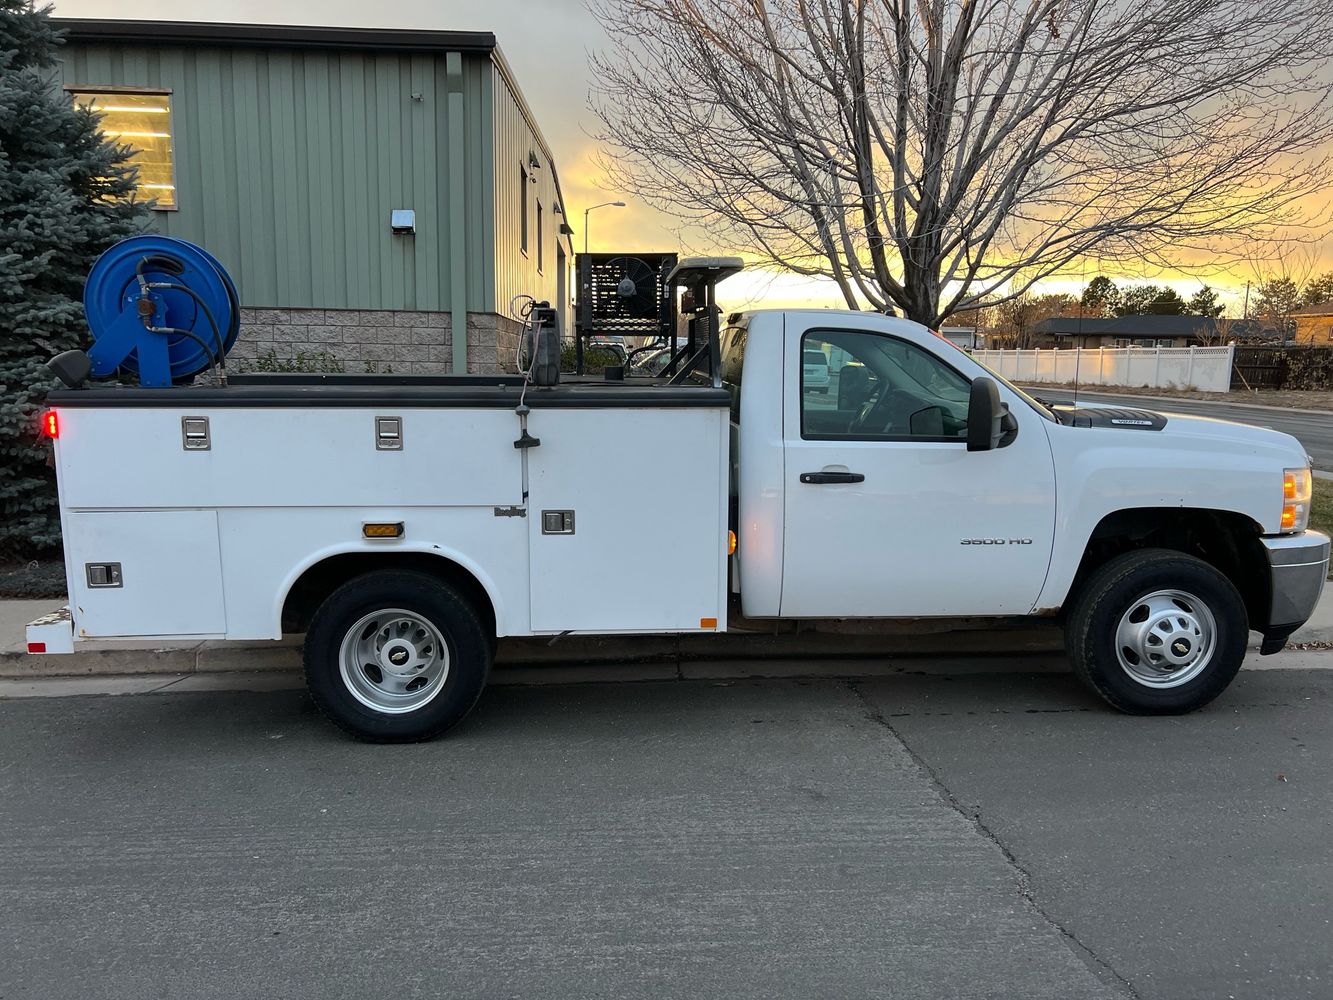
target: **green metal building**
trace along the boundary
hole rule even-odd
[[[326,350],[353,371],[390,368],[396,372],[492,371],[512,369],[519,325],[510,312],[510,299],[524,293],[555,304],[568,325],[570,236],[556,170],[548,148],[491,33],[57,18],[66,35],[60,83],[74,100],[100,110],[106,133],[136,148],[142,195],[155,198],[154,224],[161,232],[202,244],[219,258],[237,281],[243,308],[243,330],[236,356],[254,358],[272,352],[279,360]]]

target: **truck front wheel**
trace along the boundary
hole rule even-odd
[[[1133,714],[1180,714],[1200,708],[1218,696],[1234,679],[1244,658],[1249,631],[1245,603],[1230,580],[1207,562],[1173,550],[1148,549],[1124,554],[1108,562],[1089,578],[1072,607],[1065,638],[1074,671],[1081,680],[1116,709]]]
[[[408,742],[435,738],[459,722],[474,706],[485,684],[493,652],[493,641],[474,608],[458,592],[430,575],[407,571],[380,571],[355,578],[336,590],[318,609],[307,632],[304,652],[305,678],[314,701],[335,724],[355,737],[374,742]]]

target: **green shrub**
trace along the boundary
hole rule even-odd
[[[584,352],[584,368],[586,374],[602,374],[608,366],[620,365],[624,362],[617,353],[595,346],[588,346]],[[576,369],[576,356],[575,347],[572,342],[565,342],[561,348],[560,369],[561,373],[573,373]]]
[[[327,373],[340,374],[345,372],[344,362],[326,350],[312,351],[299,351],[292,357],[280,357],[274,349],[269,349],[253,361],[240,360],[234,363],[234,368],[242,372],[275,373]]]

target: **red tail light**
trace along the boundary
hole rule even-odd
[[[52,439],[59,438],[59,425],[57,411],[49,411],[44,414],[42,425],[44,435]]]

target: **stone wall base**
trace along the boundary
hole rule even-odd
[[[343,371],[347,373],[450,374],[452,357],[452,318],[450,313],[416,311],[242,308],[240,336],[227,361],[232,371]],[[467,372],[474,374],[512,373],[521,324],[510,318],[489,313],[467,313]]]

